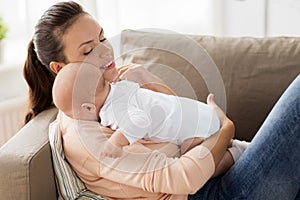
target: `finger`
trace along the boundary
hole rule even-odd
[[[121,74],[128,70],[128,66],[126,65],[127,66],[123,66],[119,68],[118,69],[119,73]]]
[[[118,75],[110,82],[115,83],[117,82],[121,79],[125,79],[125,75],[128,70],[128,68],[123,68],[125,69],[122,69],[117,72],[119,72]]]
[[[110,83],[115,83],[119,81],[120,79],[120,74],[116,76]]]
[[[129,69],[128,69],[125,71],[121,74],[120,74],[118,78],[120,79],[124,79],[127,80],[127,75],[129,74],[127,74],[129,71]]]
[[[118,69],[125,69],[123,68],[127,69],[132,67],[133,66],[135,65],[132,63],[131,63],[118,67]]]
[[[215,104],[214,99],[214,94],[210,93],[207,97],[207,104],[211,104],[209,105],[214,104]]]
[[[127,66],[124,66],[118,69],[119,74],[123,74],[130,70],[130,68],[127,64]]]

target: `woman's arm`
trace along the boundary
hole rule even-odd
[[[234,163],[234,161],[230,152],[227,150],[224,155],[218,166],[216,168],[214,175],[211,177],[217,177],[223,174],[229,170],[230,168]]]
[[[214,162],[216,167],[219,165],[223,158],[226,152],[230,142],[234,135],[234,129],[235,131],[234,125],[231,120],[230,121],[229,119],[224,122],[223,123],[221,129],[219,130],[219,134],[215,134],[201,144],[209,149],[214,158]]]
[[[217,133],[179,158],[169,158],[163,153],[156,150],[147,152],[146,148],[144,146],[135,144],[129,146],[128,150],[122,153],[122,157],[112,160],[100,159],[99,161],[101,164],[99,173],[99,177],[130,186],[137,187],[150,192],[155,192],[177,194],[192,194],[199,190],[213,175],[216,167],[221,160],[226,150],[227,146],[232,134],[232,125],[229,123],[222,127],[222,130]]]
[[[97,174],[94,175],[117,183],[139,188],[143,190],[151,192],[177,194],[190,194],[194,193],[202,187],[213,175],[216,167],[219,163],[225,152],[229,142],[233,136],[234,126],[230,120],[223,117],[221,130],[211,137],[206,140],[200,145],[195,147],[179,158],[171,158],[156,150],[152,150],[140,144],[133,144],[126,147],[120,158],[113,159],[99,156],[103,146],[103,142],[107,141],[105,134],[99,134],[101,131],[96,122],[82,122],[77,126],[78,138],[88,151],[94,158],[98,158],[96,163],[92,165],[79,165],[84,169],[90,171],[94,171],[93,167],[98,166]]]
[[[176,94],[172,89],[167,86],[165,82],[158,77],[156,76],[141,65],[135,64],[129,64],[120,68],[119,69],[119,76],[113,81],[116,81],[120,79],[125,79],[131,81],[133,81],[139,83],[142,88],[149,89],[154,91],[163,93],[171,95],[176,95]]]
[[[207,98],[207,104],[213,106],[215,109],[217,113],[220,120],[222,126],[219,132],[221,132],[226,133],[220,135],[221,138],[218,138],[220,136],[215,134],[215,135],[212,136],[208,147],[211,151],[214,156],[215,163],[217,168],[221,161],[223,162],[224,160],[224,156],[227,151],[228,147],[232,146],[232,139],[234,136],[235,128],[233,123],[225,114],[221,109],[214,101],[214,96],[213,94],[209,94]],[[231,163],[230,158],[227,153],[225,158],[229,158],[230,159],[226,160],[226,165]],[[217,139],[218,145],[212,145],[213,141]]]

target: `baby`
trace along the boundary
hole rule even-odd
[[[114,83],[110,83],[103,78],[102,71],[93,65],[86,63],[70,63],[61,70],[56,77],[53,87],[53,99],[56,106],[69,117],[84,120],[93,120],[98,121],[104,126],[109,127],[115,131],[104,146],[103,155],[110,157],[120,157],[122,153],[122,147],[133,143],[141,139],[159,142],[170,142],[181,146],[181,152],[183,153],[187,151],[215,133],[220,129],[220,121],[216,112],[212,106],[206,104],[192,99],[165,94],[141,88],[138,83],[124,80]],[[96,117],[94,113],[98,113]]]

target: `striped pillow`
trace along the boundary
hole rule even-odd
[[[69,200],[80,199],[88,199],[101,200],[105,200],[104,198],[91,192],[91,191],[87,190],[84,184],[77,176],[68,163],[65,159],[65,155],[62,146],[61,132],[59,126],[57,119],[49,125],[49,138],[53,161],[53,165],[55,174],[56,183],[59,195],[59,199]]]

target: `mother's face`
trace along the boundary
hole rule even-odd
[[[67,62],[87,62],[92,64],[104,71],[104,76],[107,75],[108,79],[112,79],[117,75],[117,71],[115,67],[114,60],[114,56],[112,47],[108,41],[104,36],[104,32],[102,27],[98,24],[96,20],[89,15],[86,14],[79,17],[67,30],[63,36],[64,52],[65,57],[66,55]],[[114,63],[108,68],[106,66],[112,62]]]

